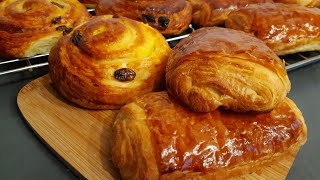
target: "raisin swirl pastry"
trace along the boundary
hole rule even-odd
[[[169,58],[166,70],[166,78],[168,91],[195,111],[204,112],[214,111],[220,106],[237,111],[270,111],[285,98],[290,89],[290,83],[283,63],[273,51],[260,40],[249,34],[243,32],[230,29],[214,27],[210,27],[197,30],[188,37],[179,42],[174,48]]]
[[[273,1],[277,3],[292,4],[298,4],[303,6],[312,7],[320,7],[320,1],[318,0],[275,0]]]
[[[307,139],[307,129],[301,112],[291,100],[286,98],[274,109],[270,112],[262,113],[238,113],[219,109],[210,113],[197,113],[181,105],[165,92],[156,92],[147,94],[124,106],[117,115],[114,127],[115,144],[112,151],[114,164],[120,169],[120,173],[123,179],[214,179],[225,179],[244,174],[248,174],[267,166],[272,162],[287,158],[295,154]]]
[[[12,58],[13,57],[19,58],[32,56],[38,54],[48,53],[53,45],[57,42],[60,37],[69,33],[78,25],[90,19],[90,15],[84,6],[76,0],[6,0],[0,3],[0,57]]]
[[[164,37],[156,30],[145,24],[125,18],[112,17],[112,15],[93,17],[90,21],[78,27],[70,34],[61,38],[58,42],[52,49],[49,56],[49,65],[50,75],[54,85],[59,92],[67,99],[83,107],[95,109],[117,109],[136,96],[148,92],[162,88],[164,79],[165,67],[167,61],[168,55],[171,50]]]
[[[124,0],[100,0],[96,10],[97,15],[107,14],[111,14],[116,15],[127,17],[135,20],[144,22],[157,29],[163,34],[168,35],[176,35],[181,33],[187,29],[191,21],[192,17],[192,8],[189,2],[185,0],[136,0],[132,1]]]
[[[192,4],[193,12],[192,23],[199,27],[206,27],[210,26],[223,25],[225,20],[227,19],[229,13],[241,7],[244,7],[250,4],[268,3],[268,2],[272,4],[273,0],[190,0],[188,1]]]
[[[254,34],[258,38],[262,40],[273,50],[279,55],[283,55],[307,51],[320,50],[320,9],[316,8],[309,8],[298,5],[277,3],[273,4],[263,4],[245,7],[231,13],[230,14],[226,22],[226,27],[243,31]]]

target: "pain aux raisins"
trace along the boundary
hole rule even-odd
[[[134,80],[135,76],[136,78],[136,74],[132,69],[128,68],[122,68],[117,70],[116,70],[114,74],[114,76],[117,80],[122,81],[130,81]]]

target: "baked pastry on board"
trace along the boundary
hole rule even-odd
[[[67,99],[83,107],[95,109],[118,109],[133,98],[138,95],[160,89],[164,81],[165,67],[168,55],[171,49],[163,36],[156,30],[145,24],[125,18],[109,16],[103,16],[93,17],[90,21],[78,27],[70,34],[61,38],[58,42],[52,49],[49,56],[49,68],[51,78],[56,89]]]
[[[78,25],[90,19],[90,15],[84,6],[76,0],[6,0],[0,3],[0,57],[9,58],[20,58],[33,56],[37,54],[43,54],[48,53],[53,45],[57,42],[60,37],[69,33]]]
[[[208,112],[213,111],[220,106],[237,111],[270,111],[285,98],[290,89],[290,83],[283,63],[273,51],[260,40],[250,34],[230,29],[215,27],[207,27],[195,31],[188,37],[180,41],[173,49],[172,53],[170,54],[166,69],[166,82],[169,93],[178,98],[192,109],[199,112]]]
[[[273,1],[277,3],[292,4],[297,4],[309,7],[320,7],[320,1],[318,0],[275,0]]]
[[[316,8],[309,8],[292,4],[284,4],[278,3],[276,4],[266,4],[254,5],[239,9],[231,13],[230,14],[226,22],[226,27],[243,31],[254,34],[257,37],[262,40],[278,55],[284,55],[307,51],[320,50],[320,9]]]
[[[164,0],[160,1],[156,0],[138,0],[134,1],[122,0],[100,0],[96,10],[97,15],[110,14],[127,17],[132,19],[146,23],[155,28],[159,30],[162,34],[169,35],[177,35],[183,32],[188,28],[192,18],[192,8],[189,2],[185,0]]]
[[[193,14],[192,21],[196,26],[201,27],[223,25],[225,20],[226,20],[229,13],[237,9],[238,8],[246,6],[250,4],[265,3],[271,3],[274,1],[270,0],[188,0],[192,5],[193,10]]]
[[[197,113],[181,105],[165,92],[147,94],[124,106],[117,115],[114,126],[115,144],[113,148],[113,162],[120,169],[120,173],[123,179],[224,179],[255,171],[267,165],[271,162],[285,157],[289,154],[297,152],[305,142],[307,137],[306,126],[301,113],[294,103],[286,97],[273,111],[259,114],[253,113],[237,113],[220,109],[210,113]]]

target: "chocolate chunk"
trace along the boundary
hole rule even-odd
[[[158,19],[158,23],[161,27],[166,28],[170,22],[170,18],[169,20],[168,18],[164,16],[160,16]]]
[[[51,21],[52,24],[56,24],[60,22],[61,22],[61,16],[60,16],[53,18]]]
[[[50,3],[60,8],[64,8],[64,6],[56,2],[53,1]]]
[[[72,41],[74,45],[79,46],[80,46],[82,39],[82,35],[77,31],[75,32],[74,32],[71,38]]]
[[[113,18],[119,18],[121,17],[117,15],[113,15]]]
[[[136,74],[132,69],[128,68],[121,68],[123,69],[119,69],[115,71],[114,76],[117,80],[122,81],[130,81],[134,80],[134,79],[136,75]]]
[[[141,18],[144,23],[155,23],[156,21],[155,22],[155,17],[153,15],[143,14],[142,13]]]

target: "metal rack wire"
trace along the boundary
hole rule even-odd
[[[38,55],[31,57],[19,59],[1,60],[0,58],[0,76],[9,74],[28,70],[31,71],[34,69],[48,66],[48,54],[40,54],[42,55]],[[285,59],[286,64],[286,70],[289,71],[308,65],[316,62],[320,61],[320,51],[313,51],[311,52],[299,53],[291,55],[284,56],[279,58]],[[185,38],[189,36],[190,33],[194,31],[194,29],[191,24],[185,33],[184,33],[178,36],[172,37],[167,37],[166,39],[170,46],[172,47],[176,45],[176,43]],[[88,9],[89,12],[95,14],[94,9]]]

